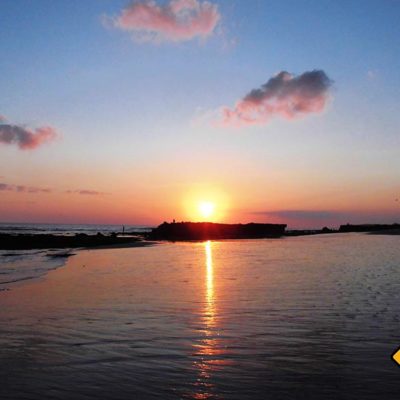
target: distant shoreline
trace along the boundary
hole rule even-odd
[[[79,234],[73,236],[46,234],[0,234],[0,250],[22,250],[45,249],[58,249],[81,248],[87,249],[96,248],[138,247],[151,245],[152,243],[143,240],[143,236],[138,235],[130,237],[120,237],[115,234],[105,235],[99,233],[95,235]]]
[[[150,241],[142,240],[144,241],[139,241],[124,243],[119,243],[106,245],[102,245],[90,247],[84,247],[80,249],[87,250],[94,250],[115,249],[126,248],[147,247],[154,246],[160,243],[155,241]]]
[[[400,229],[389,229],[391,230],[374,231],[368,232],[368,234],[375,235],[400,235]]]
[[[98,249],[140,247],[151,246],[160,241],[188,241],[253,239],[262,238],[282,238],[287,237],[337,233],[362,233],[378,235],[400,235],[400,225],[395,223],[391,225],[379,224],[341,225],[338,230],[326,228],[311,230],[286,230],[286,224],[233,224],[199,223],[184,222],[178,223],[173,222],[162,224],[148,233],[113,233],[106,235],[101,233],[93,234],[80,233],[73,235],[59,235],[47,233],[0,233],[0,250],[24,250],[47,249]]]

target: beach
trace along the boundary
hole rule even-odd
[[[397,236],[353,234],[334,234],[294,238],[163,244],[145,247],[77,251],[60,266],[34,279],[20,282],[0,292],[0,398],[5,399],[91,399],[157,399],[264,399],[267,392],[270,399],[393,399],[397,398],[399,370],[389,356],[400,344],[399,249]]]

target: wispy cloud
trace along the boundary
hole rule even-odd
[[[15,184],[11,184],[0,182],[0,192],[4,192],[9,191],[7,192],[26,193],[53,193],[53,190],[49,188],[45,188],[33,186],[19,185]],[[109,195],[110,193],[103,192],[94,190],[82,189],[76,190],[66,190],[65,193],[72,194],[84,195],[93,196],[98,196]]]
[[[51,193],[52,191],[51,189],[47,188],[35,187],[22,185],[18,185],[3,183],[0,182],[0,191],[10,191],[18,193]]]
[[[78,190],[67,190],[66,193],[71,194],[87,195],[92,196],[99,196],[108,195],[109,193],[92,190],[84,189],[80,189]]]
[[[264,211],[254,212],[251,214],[258,215],[262,215],[282,218],[295,219],[302,219],[315,220],[328,219],[341,217],[345,214],[334,211],[324,210],[279,210],[277,211]]]
[[[251,90],[244,98],[238,101],[233,109],[226,107],[222,108],[222,124],[225,126],[232,126],[239,127],[248,125],[265,124],[273,117],[278,116],[288,119],[292,119],[312,113],[318,113],[323,111],[327,103],[329,96],[329,92],[332,82],[323,70],[315,70],[305,72],[303,74],[296,76],[285,71],[280,72],[269,80],[259,88]]]
[[[159,5],[155,0],[143,0],[133,2],[121,11],[120,15],[106,19],[107,23],[119,29],[126,31],[131,32],[135,40],[141,42],[153,42],[158,43],[168,41],[177,42],[188,41],[197,38],[205,39],[213,33],[220,19],[220,16],[217,5],[207,1],[193,0],[172,0],[163,5]]]
[[[0,144],[11,145],[16,145],[23,150],[30,150],[38,147],[45,143],[53,141],[58,135],[55,129],[49,126],[40,127],[33,130],[20,125],[9,124],[4,116],[0,115]]]

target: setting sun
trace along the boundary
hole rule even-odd
[[[204,202],[200,202],[198,207],[200,215],[204,218],[208,218],[212,217],[215,211],[215,205],[213,202],[205,201]]]
[[[196,183],[191,186],[182,196],[182,201],[183,219],[195,222],[224,222],[229,216],[230,201],[226,189],[221,185],[214,185],[207,183],[200,184]]]

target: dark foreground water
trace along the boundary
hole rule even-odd
[[[398,399],[400,390],[400,369],[391,359],[391,354],[400,343],[400,237],[353,234],[343,234],[273,240],[234,241],[163,245],[143,248],[82,251],[68,260],[66,265],[34,281],[0,292],[0,399],[332,399]]]

